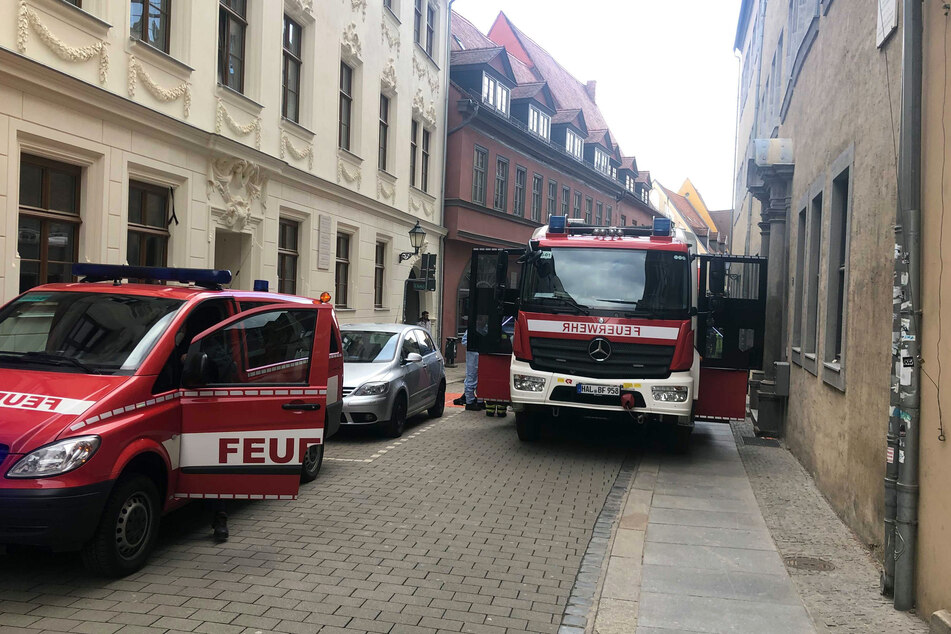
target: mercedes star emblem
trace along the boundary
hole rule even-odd
[[[595,362],[602,362],[607,360],[612,354],[612,350],[610,342],[603,338],[596,338],[589,343],[588,350],[589,355]]]

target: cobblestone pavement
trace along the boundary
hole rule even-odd
[[[789,572],[804,603],[817,629],[844,632],[928,632],[928,626],[916,615],[895,611],[889,600],[879,594],[879,565],[833,511],[812,480],[793,455],[785,449],[745,445],[742,436],[753,437],[752,425],[747,422],[733,425],[734,436],[753,490],[773,539],[783,557],[800,556],[816,557],[833,564],[836,569],[825,572],[810,572],[789,568]]]
[[[119,581],[86,576],[77,556],[19,552],[0,557],[0,632],[24,631],[153,633],[179,631],[221,633],[366,631],[400,633],[557,631],[599,512],[632,445],[621,433],[585,434],[605,439],[599,445],[561,429],[537,445],[520,444],[511,417],[498,419],[450,408],[441,420],[413,420],[402,439],[393,442],[364,429],[344,432],[328,444],[325,464],[317,481],[302,488],[301,498],[292,502],[255,502],[235,506],[231,512],[231,541],[219,546],[212,542],[205,509],[196,503],[164,519],[158,551],[144,570]]]

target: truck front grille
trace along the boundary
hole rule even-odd
[[[589,340],[576,340],[545,338],[530,338],[532,356],[531,367],[536,370],[547,371],[597,378],[642,379],[659,379],[668,377],[675,346],[627,343],[611,341],[612,354],[604,361],[596,361],[588,354]]]

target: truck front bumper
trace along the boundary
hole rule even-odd
[[[666,379],[627,379],[621,378],[601,379],[535,370],[526,362],[513,359],[510,374],[511,400],[516,410],[526,407],[538,406],[565,407],[613,412],[624,412],[619,396],[591,396],[578,393],[578,385],[617,386],[623,392],[632,392],[635,396],[635,406],[631,411],[638,413],[685,417],[690,416],[695,396],[694,380],[690,371],[672,372]],[[658,400],[654,395],[654,387],[686,387],[686,399],[680,402]],[[517,388],[516,377],[530,377],[539,390],[534,391]]]
[[[42,547],[57,551],[77,550],[90,539],[98,525],[104,504],[113,484],[113,480],[98,483],[79,487],[48,489],[0,489],[0,545],[26,545]]]

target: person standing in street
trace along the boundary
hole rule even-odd
[[[466,371],[464,383],[464,394],[452,402],[457,405],[465,405],[465,409],[471,411],[480,411],[484,409],[484,404],[477,398],[476,393],[478,382],[478,375],[479,353],[469,349],[468,342],[469,329],[467,329],[462,338],[462,343],[466,348]],[[487,319],[480,314],[476,329],[479,334],[485,335],[487,331]]]
[[[427,332],[431,332],[431,322],[428,311],[423,311],[420,316],[417,325],[427,330]]]

